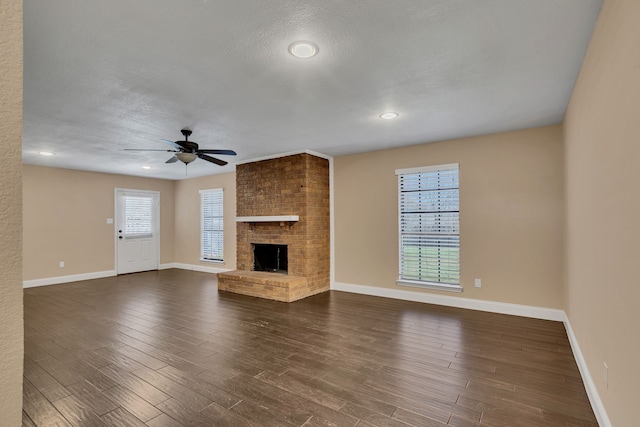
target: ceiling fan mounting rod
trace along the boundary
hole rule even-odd
[[[181,132],[185,137],[185,141],[188,141],[188,137],[192,134],[192,131],[188,129],[182,129]]]

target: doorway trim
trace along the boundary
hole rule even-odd
[[[157,203],[155,207],[155,216],[154,227],[156,231],[156,251],[157,255],[156,266],[156,270],[159,270],[161,265],[160,260],[161,254],[160,250],[161,246],[160,242],[161,236],[160,229],[161,222],[160,213],[161,201],[160,197],[161,195],[160,191],[125,188],[120,188],[116,187],[114,190],[114,213],[113,236],[114,248],[114,267],[115,275],[118,276],[118,241],[119,211],[118,213],[119,205],[118,197],[120,193],[125,193],[129,192],[134,193],[140,193],[152,195],[156,197]]]

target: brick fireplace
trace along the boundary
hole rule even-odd
[[[278,158],[236,165],[237,214],[237,270],[218,274],[218,286],[220,290],[289,302],[329,290],[330,250],[329,160],[305,153]],[[271,245],[286,246],[287,260],[287,272],[255,271],[254,253],[256,245]]]

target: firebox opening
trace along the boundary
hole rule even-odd
[[[288,270],[288,254],[287,245],[261,244],[253,244],[254,262],[254,271],[258,271],[273,272],[287,274]]]

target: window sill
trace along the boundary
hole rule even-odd
[[[213,263],[211,264],[225,265],[224,261],[222,260],[215,260],[203,259],[199,259],[200,262]]]
[[[427,289],[445,291],[459,293],[463,291],[462,285],[452,285],[433,282],[425,282],[405,280],[397,280],[396,284],[400,286],[406,286]]]

